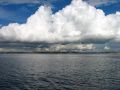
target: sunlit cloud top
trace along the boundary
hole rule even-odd
[[[107,44],[108,45],[104,47],[104,49],[110,49],[110,46],[109,48],[108,44],[119,44],[120,42],[120,24],[119,26],[120,20],[120,12],[118,11],[114,14],[105,15],[104,11],[100,9],[98,9],[90,4],[84,1],[80,0],[72,0],[71,4],[67,5],[63,8],[53,13],[50,6],[44,5],[40,6],[38,10],[32,15],[28,18],[26,22],[22,24],[16,23],[11,23],[7,26],[2,26],[0,29],[0,42],[26,42],[33,43],[37,42],[42,43],[51,43],[57,45],[55,44],[67,43],[68,46],[61,45],[62,46],[54,46],[57,47],[61,48],[73,47],[74,48],[75,43],[76,45],[76,47],[85,48],[91,48],[95,49],[96,46],[100,46],[96,44]],[[77,44],[82,44],[80,43],[85,44],[82,46]]]

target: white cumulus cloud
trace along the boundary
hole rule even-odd
[[[117,14],[112,14],[105,16],[104,12],[101,10],[89,5],[81,0],[73,0],[72,3],[61,10],[53,14],[50,8],[45,6],[40,6],[40,7],[36,12],[34,15],[30,16],[25,24],[12,23],[7,26],[5,26],[0,29],[0,41],[9,41],[13,42],[17,41],[24,42],[47,42],[51,43],[62,42],[83,42],[90,43],[109,42],[120,42],[120,12],[115,13]]]

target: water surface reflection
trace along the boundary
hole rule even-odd
[[[76,54],[78,55],[72,54],[1,54],[0,57],[0,90],[120,90],[120,55],[118,54]]]

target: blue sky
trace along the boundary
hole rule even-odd
[[[8,25],[10,23],[25,23],[27,19],[30,15],[34,14],[35,12],[39,7],[40,6],[46,4],[44,5],[48,5],[52,7],[53,13],[54,13],[61,9],[67,5],[70,4],[71,0],[1,0],[0,3],[0,25],[5,26],[3,25]],[[102,9],[105,13],[107,15],[113,13],[117,12],[115,11],[120,11],[120,0],[83,0],[90,4],[96,7],[97,8]]]

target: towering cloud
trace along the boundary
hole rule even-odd
[[[41,6],[35,14],[29,17],[26,23],[24,24],[13,23],[3,27],[0,30],[0,41],[8,41],[15,42],[13,41],[28,42],[47,42],[51,43],[62,42],[82,42],[87,43],[114,42],[120,42],[120,12],[115,13],[117,14],[112,14],[105,16],[104,12],[101,10],[89,5],[81,0],[73,0],[70,5],[67,6],[61,10],[53,14],[50,8],[45,6]]]

